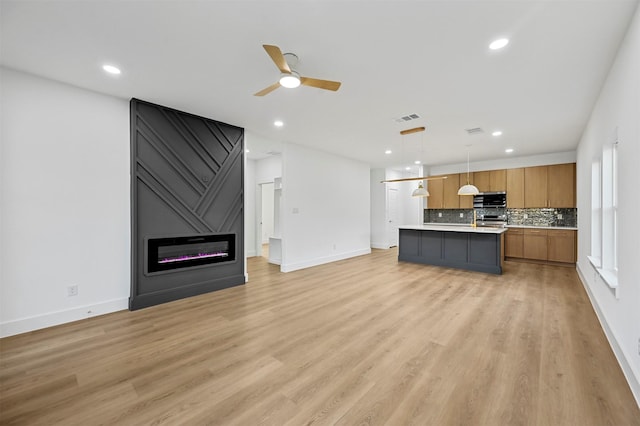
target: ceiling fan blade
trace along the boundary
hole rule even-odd
[[[301,77],[300,80],[302,85],[314,87],[327,90],[337,91],[341,85],[341,82],[331,81],[305,77]]]
[[[268,54],[281,72],[284,73],[291,73],[291,69],[287,63],[286,60],[279,47],[274,45],[263,45],[263,47]]]
[[[258,92],[253,95],[256,96],[263,96],[273,91],[279,87],[280,87],[280,84],[277,82]]]

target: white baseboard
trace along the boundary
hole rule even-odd
[[[389,249],[390,247],[391,246],[387,243],[381,243],[371,242],[371,248],[378,249]]]
[[[579,265],[575,268],[588,296],[609,343],[628,383],[638,406],[640,407],[640,377],[636,376],[634,371],[628,360],[629,358],[622,347],[619,344],[615,334],[608,324],[602,311],[588,284],[588,282]]]
[[[41,329],[105,314],[128,309],[128,298],[122,298],[73,308],[66,310],[5,322],[0,324],[0,337],[6,337]]]
[[[312,259],[302,262],[282,264],[281,269],[282,272],[291,272],[297,270],[319,265],[333,262],[363,255],[371,254],[371,248],[364,249],[348,252],[342,253],[335,255]]]

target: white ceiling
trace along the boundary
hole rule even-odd
[[[375,167],[396,167],[419,158],[429,166],[465,162],[468,150],[474,161],[504,158],[507,146],[518,156],[574,150],[637,4],[638,0],[474,1],[311,1],[9,1],[1,0],[1,65],[127,99],[135,97],[243,127],[256,136],[253,155],[273,148],[256,141],[294,142],[364,161]],[[252,94],[276,81],[280,73],[262,48],[262,44],[273,44],[300,57],[298,72],[306,76],[343,82],[338,93],[303,86],[297,89],[281,88],[262,98]],[[488,45],[494,38],[510,37],[510,45],[498,52],[489,51]],[[107,76],[100,67],[107,62],[123,69],[119,77]],[[394,118],[415,112],[423,118],[400,125]],[[399,130],[426,125],[426,132],[400,137]],[[467,136],[466,128],[482,127],[484,135]],[[278,129],[272,124],[276,118],[285,121],[285,127]],[[491,137],[492,130],[503,130],[502,137]]]

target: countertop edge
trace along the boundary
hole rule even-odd
[[[508,228],[475,227],[473,227],[466,225],[442,225],[438,224],[434,225],[430,224],[419,224],[417,225],[403,225],[398,227],[398,229],[426,231],[436,231],[457,232],[468,233],[491,234],[501,234],[508,231]]]

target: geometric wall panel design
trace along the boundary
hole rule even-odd
[[[244,165],[244,129],[136,99],[130,101],[131,154],[132,274],[129,306],[132,310],[245,283],[244,258],[244,200],[243,187]],[[148,270],[149,240],[191,237],[195,241],[205,236],[229,235],[234,239],[233,251],[226,261],[156,272]]]

